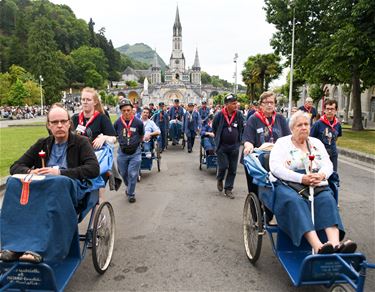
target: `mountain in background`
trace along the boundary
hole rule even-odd
[[[137,61],[139,61],[151,65],[153,64],[154,56],[155,51],[151,49],[152,48],[147,45],[142,43],[137,43],[133,45],[131,45],[127,44],[115,49],[118,51]],[[157,54],[159,64],[164,72],[166,65],[162,58]]]

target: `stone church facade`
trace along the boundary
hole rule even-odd
[[[138,96],[130,99],[140,99],[142,104],[148,104],[152,102],[156,104],[161,101],[168,105],[173,103],[173,99],[179,99],[181,103],[186,104],[190,102],[200,104],[202,98],[207,97],[207,92],[202,90],[201,77],[201,68],[198,53],[196,49],[194,63],[191,68],[186,69],[186,62],[182,47],[182,26],[180,20],[178,7],[177,6],[175,19],[173,27],[172,50],[169,65],[164,74],[164,82],[162,82],[162,73],[156,53],[155,54],[153,63],[149,70],[135,70],[129,67],[123,72],[122,77],[123,81],[134,80],[138,80],[141,76],[146,78],[142,93]]]

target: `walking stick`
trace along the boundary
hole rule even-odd
[[[313,225],[315,225],[314,212],[314,186],[309,185],[309,200],[311,203],[311,213],[312,221]],[[312,164],[315,157],[316,156],[309,154],[311,155],[308,155],[310,163],[309,166],[309,174],[312,174]],[[314,254],[314,250],[312,247],[312,254]]]
[[[41,159],[42,164],[42,168],[46,167],[45,166],[45,160],[46,154],[42,149],[38,154]]]

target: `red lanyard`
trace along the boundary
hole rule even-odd
[[[229,115],[227,110],[225,106],[222,110],[222,112],[227,123],[230,128],[236,116],[237,112],[238,111],[234,111],[234,112],[230,120],[229,119]]]
[[[85,126],[86,128],[91,124],[92,124],[95,119],[100,113],[98,111],[94,111],[94,113],[92,117],[88,120]],[[79,124],[83,126],[84,126],[84,115],[83,110],[79,115]]]
[[[322,122],[329,126],[332,130],[333,131],[335,131],[334,127],[339,123],[339,122],[335,116],[334,115],[333,124],[331,124],[329,120],[327,118],[325,114],[319,119],[322,121]]]
[[[134,114],[132,118],[129,122],[130,123],[126,123],[126,122],[123,117],[124,116],[119,117],[121,118],[121,121],[123,125],[126,130],[126,134],[128,138],[130,138],[132,134],[132,132],[130,130],[131,125],[135,117],[134,118]]]
[[[272,128],[275,123],[276,116],[276,112],[274,112],[272,116],[271,125],[268,120],[262,111],[256,111],[255,113],[256,117],[258,117],[261,121],[262,123],[266,125],[270,133],[270,137],[272,137],[272,132],[273,132]]]
[[[304,105],[305,110],[309,113],[311,113],[312,107],[308,108],[305,106]]]

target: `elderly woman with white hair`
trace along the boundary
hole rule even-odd
[[[270,169],[273,175],[281,180],[275,183],[275,192],[276,196],[273,211],[277,219],[279,227],[290,237],[294,245],[299,246],[303,237],[305,237],[316,253],[324,254],[337,252],[346,253],[355,252],[357,244],[350,240],[340,242],[345,234],[334,196],[328,185],[328,179],[334,170],[326,150],[321,141],[315,138],[309,137],[310,127],[310,116],[300,110],[291,117],[289,124],[292,134],[278,139],[273,148],[270,155]],[[302,190],[304,187],[308,190],[311,185],[315,189],[314,204],[315,213],[313,224],[309,201]],[[323,243],[318,235],[317,231],[325,231],[328,241]]]

